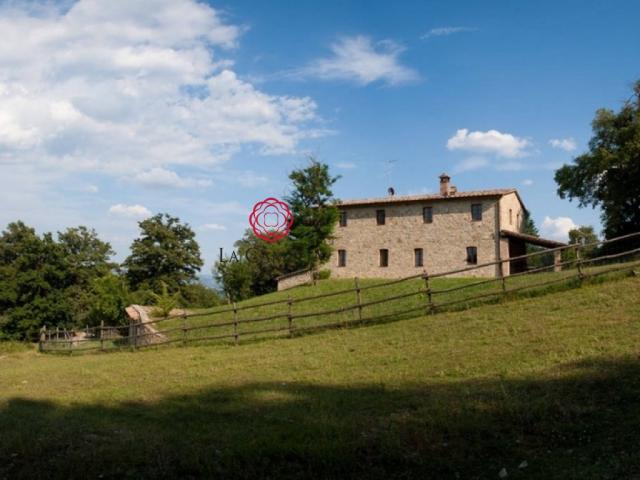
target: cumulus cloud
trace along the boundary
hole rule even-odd
[[[138,183],[146,186],[159,187],[182,188],[197,187],[206,187],[212,185],[212,181],[207,179],[200,179],[196,178],[182,177],[175,172],[161,167],[156,167],[149,170],[138,173],[132,180]]]
[[[113,215],[118,216],[130,218],[143,218],[151,216],[151,211],[145,207],[139,204],[133,205],[120,204],[116,204],[109,208],[109,213]]]
[[[531,146],[530,142],[526,139],[520,138],[508,133],[503,133],[496,130],[490,130],[485,132],[479,131],[470,132],[467,128],[457,130],[454,136],[448,139],[446,147],[450,150],[459,150],[470,151],[480,153],[491,153],[503,157],[511,158],[524,156],[528,153],[527,148]]]
[[[553,148],[560,149],[570,152],[576,150],[577,146],[576,142],[573,138],[569,138],[559,139],[553,139],[549,140],[549,143]]]
[[[568,235],[569,231],[578,227],[571,218],[562,216],[553,218],[546,216],[542,224],[542,228],[543,236],[562,241],[568,241]]]
[[[420,38],[424,40],[432,37],[445,36],[451,35],[456,33],[465,32],[470,32],[475,31],[478,29],[469,27],[455,26],[448,26],[446,27],[440,27],[431,29],[427,33],[423,34]]]
[[[418,73],[412,69],[401,64],[398,57],[406,49],[394,41],[388,40],[373,42],[370,37],[361,36],[343,37],[331,45],[332,56],[318,59],[303,68],[289,73],[290,76],[303,78],[310,77],[328,80],[340,80],[351,81],[361,85],[367,85],[377,81],[391,85],[398,85],[413,82],[419,79]]]
[[[9,2],[0,7],[0,105],[0,168],[7,158],[65,172],[96,171],[118,176],[142,171],[140,178],[174,180],[165,168],[175,165],[201,166],[215,164],[228,159],[243,146],[255,146],[263,154],[293,152],[301,139],[320,134],[311,124],[317,119],[315,102],[311,98],[268,94],[237,77],[227,56],[237,45],[243,28],[228,24],[213,7],[193,0],[151,0],[147,2],[104,2],[97,0],[81,0],[71,5],[55,6],[50,2],[38,7],[24,3]]]
[[[214,223],[209,223],[202,225],[199,230],[208,231],[223,231],[227,230],[226,226],[220,224]]]
[[[534,184],[533,180],[529,179],[525,179],[522,181],[522,185],[525,186],[532,186]]]

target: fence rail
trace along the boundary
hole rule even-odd
[[[425,271],[420,274],[369,285],[360,285],[359,279],[354,278],[354,287],[321,294],[243,305],[238,305],[188,314],[184,313],[143,322],[132,319],[128,326],[99,326],[70,331],[63,328],[43,329],[40,334],[39,349],[43,352],[59,352],[70,353],[144,347],[163,344],[227,340],[237,345],[241,338],[249,338],[272,333],[286,333],[291,337],[297,333],[333,327],[399,318],[417,312],[432,314],[447,310],[454,306],[471,306],[528,290],[573,282],[580,284],[586,279],[618,272],[633,272],[640,267],[640,247],[616,253],[589,257],[583,254],[599,247],[632,239],[640,242],[640,232],[608,240],[586,244],[573,244],[459,269],[431,274]],[[476,271],[487,267],[549,255],[558,252],[565,256],[564,260],[507,276],[498,276],[451,286],[435,287],[433,280]],[[326,308],[326,298],[351,295],[350,299],[334,308]],[[317,310],[296,312],[294,307],[322,299]],[[388,290],[384,287],[396,286],[406,283],[409,291]],[[364,310],[378,305],[380,310],[371,315],[364,315]],[[381,297],[365,300],[363,293],[371,294],[375,289]],[[257,312],[258,316],[241,318],[251,311]],[[187,324],[194,319],[204,319],[203,323]],[[219,321],[208,321],[208,317],[219,317]],[[537,276],[540,281],[524,282]],[[325,321],[308,323],[319,317]],[[273,313],[269,309],[284,307]],[[262,325],[255,329],[244,329],[256,325]],[[387,307],[391,307],[390,311],[382,311]],[[543,276],[549,271],[550,278]],[[498,289],[489,289],[496,284]]]

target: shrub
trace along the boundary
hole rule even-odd
[[[317,275],[317,278],[320,280],[326,280],[330,278],[331,272],[330,270],[326,269],[322,270],[320,270]]]
[[[87,318],[90,325],[99,325],[102,321],[107,325],[115,326],[128,324],[124,310],[131,302],[131,297],[124,279],[114,274],[109,274],[93,281],[92,288],[92,302],[90,311]]]
[[[161,282],[161,293],[150,292],[155,301],[154,315],[164,317],[168,317],[173,309],[177,307],[179,302],[179,293],[170,294],[166,282]]]
[[[183,307],[198,308],[208,308],[216,306],[221,303],[221,298],[215,290],[199,283],[187,284],[181,288],[181,304]]]

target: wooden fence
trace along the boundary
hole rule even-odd
[[[269,334],[282,334],[293,336],[307,331],[401,318],[411,314],[431,314],[493,301],[528,290],[546,288],[559,284],[573,282],[580,285],[585,279],[618,272],[638,273],[634,270],[640,267],[640,247],[616,253],[587,256],[583,253],[622,242],[640,241],[640,232],[608,240],[586,244],[575,244],[435,274],[423,273],[380,283],[361,285],[359,279],[355,278],[353,287],[325,293],[297,298],[288,298],[253,304],[238,305],[234,303],[228,307],[188,314],[184,313],[142,323],[133,319],[129,325],[115,327],[102,325],[72,332],[62,329],[41,329],[39,347],[42,352],[77,352],[100,351],[128,348],[135,349],[153,345],[178,343],[184,345],[193,342],[222,340],[238,345],[241,338],[257,337]],[[435,284],[437,279],[465,274],[472,276],[474,271],[490,266],[555,254],[560,251],[564,258],[561,262],[544,265],[511,275],[480,279],[439,289]],[[296,312],[293,308],[309,302],[342,296],[350,296],[351,300],[335,308]],[[414,299],[384,313],[382,307],[410,298]],[[364,302],[363,294],[377,289],[379,298]],[[208,322],[205,317],[222,316],[222,321]],[[414,288],[397,293],[400,283]],[[269,316],[263,314],[276,307],[283,308]],[[338,321],[322,321],[336,315],[342,318]],[[365,315],[364,310],[377,307],[372,315]],[[257,328],[241,332],[241,328],[247,325]],[[258,312],[257,318],[247,315],[250,311]],[[557,272],[560,267],[562,272],[539,276],[545,272]],[[496,290],[486,290],[490,285],[498,285]],[[199,318],[205,319],[205,323],[197,324]],[[445,299],[448,294],[454,298]],[[315,322],[309,319],[321,319]]]

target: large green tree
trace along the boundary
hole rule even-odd
[[[285,239],[275,243],[268,243],[255,236],[251,230],[247,230],[242,238],[234,243],[236,257],[224,259],[215,264],[214,273],[217,281],[221,283],[226,297],[234,301],[244,299],[254,295],[260,295],[277,290],[277,276],[294,271],[299,265],[297,258],[290,254],[293,241]]]
[[[140,222],[141,235],[131,244],[131,253],[122,265],[126,268],[126,275],[132,289],[149,289],[160,292],[162,281],[166,283],[171,291],[179,290],[183,286],[196,279],[197,273],[203,265],[199,246],[195,238],[195,233],[188,224],[181,223],[180,219],[166,214],[159,214]]]
[[[100,240],[96,232],[83,226],[78,226],[58,233],[58,242],[68,266],[69,280],[70,285],[65,293],[70,305],[72,318],[78,323],[85,323],[96,297],[94,291],[94,280],[108,276],[118,265],[110,261],[110,257],[115,254],[109,243]]]
[[[331,176],[328,165],[319,162],[312,157],[305,168],[295,170],[288,175],[293,187],[292,193],[286,199],[292,209],[294,216],[294,223],[291,231],[289,245],[289,253],[296,261],[293,269],[314,268],[329,260],[331,253],[331,247],[329,243],[335,228],[339,214],[331,188],[340,177]]]
[[[42,325],[69,325],[72,319],[65,291],[71,284],[69,265],[65,257],[63,248],[53,238],[49,233],[39,237],[33,229],[20,222],[10,223],[0,237],[0,303],[0,312],[4,315],[0,327],[0,336],[16,338],[34,338]]]
[[[589,143],[589,151],[575,158],[571,165],[565,165],[555,172],[555,179],[558,185],[558,193],[561,198],[578,199],[580,207],[589,206],[601,207],[605,238],[610,238],[640,231],[640,80],[634,85],[632,97],[624,103],[618,113],[608,109],[598,109],[592,123],[593,135]],[[640,244],[637,238],[634,244]]]
[[[312,158],[306,167],[292,171],[289,176],[292,183],[292,192],[285,199],[290,206],[294,217],[294,222],[290,235],[277,243],[268,243],[258,238],[249,230],[235,244],[238,258],[229,258],[225,261],[216,263],[214,271],[217,280],[222,284],[225,295],[232,300],[237,300],[274,291],[277,287],[277,276],[299,270],[314,268],[330,259],[331,247],[329,243],[338,219],[338,212],[332,190],[332,185],[339,179],[330,175],[328,166]]]

